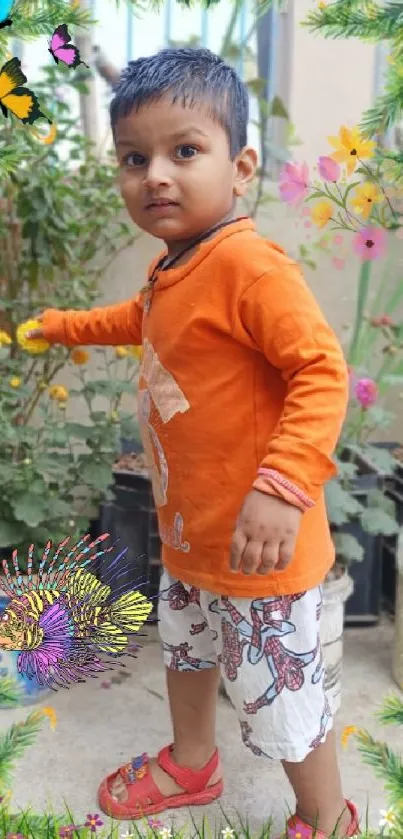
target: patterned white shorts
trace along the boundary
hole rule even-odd
[[[159,630],[164,652],[166,668],[183,671],[199,671],[219,664],[227,692],[236,710],[244,743],[255,755],[298,763],[324,741],[332,725],[332,715],[324,687],[324,668],[319,636],[319,629],[322,600],[321,587],[300,594],[248,599],[219,596],[185,584],[173,578],[164,570],[161,580],[158,604]]]

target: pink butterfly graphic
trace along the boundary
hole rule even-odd
[[[79,51],[73,44],[69,43],[71,41],[71,37],[68,31],[66,24],[62,24],[56,28],[52,36],[50,43],[49,51],[58,65],[60,61],[70,67],[75,68],[81,64],[83,64],[87,67],[89,66],[81,60]]]

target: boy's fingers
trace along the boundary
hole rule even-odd
[[[279,543],[271,543],[265,542],[263,548],[261,558],[261,563],[257,571],[260,574],[266,574],[271,572],[275,568],[277,564],[279,559],[279,555],[280,547]]]
[[[251,574],[255,572],[261,563],[263,543],[249,540],[242,555],[242,572],[245,574]]]
[[[284,570],[289,564],[292,560],[295,548],[295,540],[284,541],[280,544],[279,551],[279,555],[278,562],[276,568],[278,570]]]
[[[34,329],[32,330],[31,330],[26,333],[26,337],[30,339],[34,339],[43,338],[43,331],[40,329]]]
[[[243,552],[247,543],[247,539],[241,530],[236,529],[234,533],[231,545],[230,556],[230,566],[231,570],[235,572],[239,570],[242,558]]]

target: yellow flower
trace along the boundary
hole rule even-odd
[[[142,346],[140,345],[133,345],[130,349],[129,351],[131,356],[136,359],[141,360],[142,354]]]
[[[46,352],[50,346],[49,342],[42,338],[38,338],[34,339],[26,337],[26,333],[36,329],[40,329],[41,325],[39,321],[35,320],[28,320],[17,327],[17,340],[19,344],[23,349],[32,354],[40,354]]]
[[[122,346],[117,346],[115,350],[115,353],[118,358],[123,358],[128,356],[129,352],[129,351],[126,347]]]
[[[54,730],[56,726],[57,722],[57,716],[55,711],[53,707],[49,706],[44,706],[36,712],[37,717],[44,716],[48,716],[52,730]]]
[[[21,384],[21,378],[17,377],[12,377],[9,381],[10,386],[13,388],[19,388]]]
[[[349,739],[351,735],[355,734],[359,731],[358,730],[357,726],[346,726],[343,730],[341,737],[341,741],[343,748],[346,748]]]
[[[49,127],[47,135],[43,135],[38,131],[36,129],[32,129],[31,132],[36,139],[40,142],[44,144],[51,144],[55,141],[57,134],[57,126],[54,122],[53,125]]]
[[[354,192],[354,196],[351,203],[356,213],[366,219],[370,216],[374,204],[378,203],[383,201],[383,197],[376,185],[370,182],[366,182],[357,186]]]
[[[110,418],[112,422],[117,423],[119,422],[119,416],[117,412],[118,411],[112,411],[110,415]]]
[[[71,355],[71,359],[75,365],[82,365],[86,364],[89,359],[89,354],[87,351],[77,348],[72,351]]]
[[[3,330],[0,330],[0,347],[3,346],[7,346],[11,344],[11,338],[7,332]]]
[[[311,214],[312,221],[320,228],[322,228],[328,223],[331,218],[333,210],[331,202],[325,199],[320,201],[319,201],[312,207]]]
[[[343,125],[339,130],[339,135],[328,137],[328,142],[337,150],[330,155],[335,160],[340,163],[345,163],[348,175],[351,175],[354,170],[359,159],[372,158],[376,145],[375,141],[364,139],[361,135],[357,127],[350,129]]]
[[[64,402],[69,398],[69,393],[67,389],[63,386],[59,385],[52,385],[49,389],[49,394],[50,398],[56,401],[60,402]]]

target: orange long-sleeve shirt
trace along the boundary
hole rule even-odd
[[[144,312],[142,295],[130,301],[89,311],[46,311],[42,322],[46,338],[69,346],[88,344],[144,344],[139,391],[139,414],[142,439],[148,459],[163,546],[162,561],[170,573],[185,582],[213,592],[242,597],[250,597],[300,592],[321,583],[335,558],[325,508],[323,484],[336,473],[332,456],[346,411],[348,395],[347,369],[339,344],[304,281],[297,265],[277,246],[259,236],[251,219],[229,225],[199,246],[187,263],[158,273],[150,313]],[[253,485],[286,498],[304,510],[294,558],[286,570],[265,576],[234,574],[229,570],[229,547],[242,501]]]

